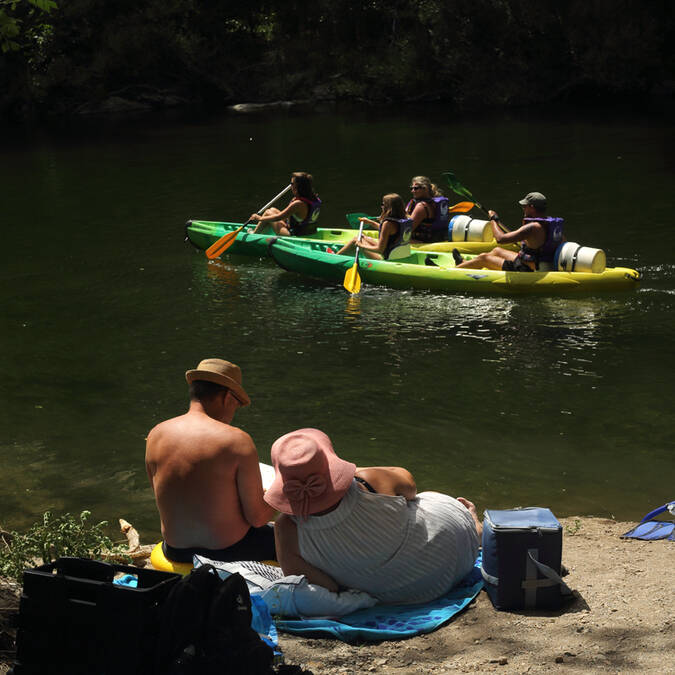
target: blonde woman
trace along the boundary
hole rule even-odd
[[[441,194],[436,185],[432,183],[427,176],[416,176],[411,179],[410,189],[412,194],[412,198],[406,207],[406,212],[412,220],[413,233],[411,238],[415,241],[426,242],[447,241],[450,216],[448,199]]]

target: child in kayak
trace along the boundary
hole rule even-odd
[[[337,254],[344,255],[353,250],[357,245],[366,256],[374,259],[395,260],[410,256],[410,241],[412,229],[412,219],[406,216],[403,200],[400,195],[393,193],[383,195],[381,207],[381,214],[377,222],[367,218],[359,218],[366,225],[371,226],[379,230],[378,240],[362,234],[360,241],[357,236],[339,250]]]
[[[271,226],[275,234],[285,236],[308,236],[315,233],[317,228],[316,223],[320,214],[321,201],[313,188],[313,178],[311,174],[304,172],[294,172],[291,177],[291,187],[293,196],[287,207],[281,211],[275,207],[268,208],[262,216],[256,213],[251,215],[249,221],[258,223],[253,233],[259,233],[264,230],[267,225]]]

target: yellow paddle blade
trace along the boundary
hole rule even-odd
[[[206,257],[209,259],[217,258],[234,243],[239,232],[243,229],[244,225],[232,232],[226,234],[209,247],[205,252]]]
[[[355,262],[351,268],[346,272],[343,283],[344,288],[351,293],[355,294],[359,292],[361,287],[361,280],[358,271],[358,262]]]

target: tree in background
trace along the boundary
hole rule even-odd
[[[533,0],[270,0],[247,3],[218,0],[69,0],[56,8],[52,0],[0,0],[0,115],[9,111],[67,113],[101,110],[114,98],[154,108],[180,101],[218,106],[243,101],[256,102],[283,99],[397,101],[443,101],[450,108],[476,109],[482,106],[542,105],[563,99],[581,100],[672,95],[675,88],[675,3],[670,0],[570,0],[550,4]]]

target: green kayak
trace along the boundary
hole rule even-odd
[[[602,273],[551,271],[529,272],[509,272],[481,269],[456,269],[451,253],[414,250],[409,258],[395,261],[374,260],[361,255],[358,262],[358,272],[364,285],[373,284],[405,289],[412,288],[450,292],[506,295],[523,293],[549,295],[587,293],[606,291],[632,290],[637,288],[640,277],[639,272],[626,268],[606,268]],[[336,255],[334,245],[318,242],[301,242],[287,238],[277,237],[269,246],[269,253],[282,269],[337,283],[343,282],[346,273],[354,263],[354,256]]]
[[[223,236],[241,227],[242,223],[190,220],[186,224],[186,238],[198,249],[205,250]],[[253,234],[254,223],[237,234],[235,242],[227,250],[227,254],[244,255],[263,257],[267,255],[267,248],[271,240],[275,238],[274,233]],[[341,245],[351,240],[357,234],[353,229],[341,228],[318,228],[317,232],[309,238],[292,237],[295,243],[328,243]],[[414,249],[446,252],[456,248],[462,253],[473,254],[491,250],[497,243],[492,242],[442,242],[427,244],[413,244]],[[364,230],[364,234],[377,238],[377,231]]]

